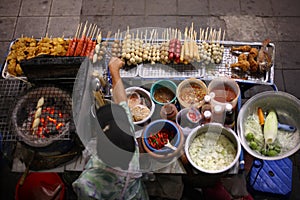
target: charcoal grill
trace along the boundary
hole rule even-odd
[[[65,91],[56,87],[50,86],[44,87],[39,87],[28,90],[26,93],[19,98],[12,113],[12,126],[17,134],[17,137],[22,141],[28,145],[34,147],[45,147],[49,145],[56,140],[61,140],[70,133],[70,124],[72,120],[72,101],[70,95]],[[42,96],[44,99],[44,103],[42,106],[42,111],[40,117],[40,122],[37,128],[33,129],[32,125],[35,118],[35,113],[37,109],[37,103]]]

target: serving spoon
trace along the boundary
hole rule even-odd
[[[166,142],[164,146],[169,148],[175,151],[176,149],[177,151],[177,147],[173,146],[169,141],[169,139],[165,140],[167,141],[167,144]]]
[[[295,132],[296,131],[296,127],[290,125],[284,124],[282,124],[278,122],[278,129],[279,129],[290,132]]]

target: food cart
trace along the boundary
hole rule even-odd
[[[7,86],[3,94],[4,99],[1,104],[1,109],[9,114],[1,118],[2,150],[12,163],[12,171],[21,172],[28,170],[43,170],[60,172],[71,171],[82,171],[89,156],[95,152],[95,132],[102,131],[100,127],[91,126],[89,121],[95,106],[95,96],[90,95],[97,85],[94,81],[95,76],[106,83],[99,89],[104,100],[111,101],[111,81],[108,66],[109,59],[113,56],[123,58],[126,63],[124,69],[121,70],[121,76],[126,87],[135,86],[150,91],[151,86],[158,80],[171,80],[178,84],[186,79],[193,78],[200,79],[208,85],[213,79],[220,77],[226,77],[236,80],[241,90],[237,109],[237,113],[247,98],[246,91],[255,86],[265,86],[271,90],[278,90],[274,84],[275,48],[274,43],[225,41],[225,34],[221,30],[209,29],[200,29],[199,33],[191,28],[183,31],[172,29],[152,27],[133,29],[117,33],[113,36],[109,33],[106,38],[101,36],[94,26],[87,27],[79,26],[74,38],[80,39],[85,38],[89,41],[94,42],[94,48],[88,53],[78,53],[75,49],[72,55],[68,55],[68,48],[72,47],[71,39],[63,43],[65,54],[49,55],[43,55],[20,61],[15,58],[22,68],[23,74],[12,74],[9,69],[11,59],[7,60],[2,69],[2,84]],[[64,120],[53,125],[55,130],[47,135],[43,132],[38,134],[30,132],[26,135],[24,131],[35,128],[32,124],[38,116],[28,121],[29,128],[17,129],[26,117],[20,115],[26,107],[32,107],[32,113],[25,113],[27,117],[36,114],[39,107],[36,103],[42,96],[56,102],[55,113],[49,117],[57,121],[60,115],[64,115]],[[146,162],[141,162],[143,171],[158,173],[177,174],[195,174],[212,179],[219,179],[220,175],[203,174],[193,168],[183,154],[166,161],[158,160],[147,157]],[[246,61],[249,61],[250,49],[256,49],[257,53],[264,47],[270,59],[267,69],[251,69],[250,64],[246,70],[239,62],[241,53],[246,56]],[[161,105],[156,104],[153,114],[149,120],[142,124],[135,124],[136,138],[141,138],[144,128],[151,122],[160,118]],[[150,54],[144,58],[144,49],[147,45],[151,48],[155,46],[157,54]],[[174,39],[182,46],[166,50],[160,48],[168,43],[168,48]],[[189,57],[180,60],[180,54],[187,45],[191,47],[184,52],[190,51]],[[236,163],[226,174],[238,174],[239,162]],[[128,42],[138,41],[135,47],[139,52],[132,50],[133,46],[127,47]],[[14,44],[21,39],[17,39],[10,44],[9,53],[15,49]],[[179,102],[175,102],[177,109],[181,109]],[[142,141],[140,141],[140,149],[143,153]],[[58,123],[67,128],[62,130]],[[247,50],[237,47],[251,47]],[[165,57],[160,57],[163,53],[167,53]],[[259,62],[256,56],[253,61]],[[39,162],[46,159],[47,163]],[[216,53],[220,57],[213,57]],[[72,104],[72,108],[65,107]],[[34,42],[43,41],[43,38]],[[197,53],[192,54],[192,49]],[[214,47],[219,47],[215,51]],[[12,113],[14,117],[10,119]]]

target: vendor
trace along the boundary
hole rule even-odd
[[[79,199],[127,199],[125,200],[136,199],[147,200],[148,198],[147,192],[141,180],[141,174],[139,171],[138,145],[134,136],[134,128],[129,108],[127,104],[127,98],[122,80],[120,76],[120,70],[124,64],[120,59],[113,57],[109,63],[109,68],[112,79],[112,86],[114,103],[100,107],[97,111],[97,118],[102,130],[97,140],[97,155],[92,156],[81,175],[73,184],[73,188]]]

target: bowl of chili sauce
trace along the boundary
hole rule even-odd
[[[181,131],[175,123],[169,120],[161,119],[153,121],[144,128],[142,142],[143,140],[143,146],[146,151],[147,152],[151,152],[155,154],[160,154],[177,153],[177,151],[182,145],[184,137]],[[167,143],[167,139],[173,146],[177,147],[177,150],[173,150],[165,146],[166,142]]]

